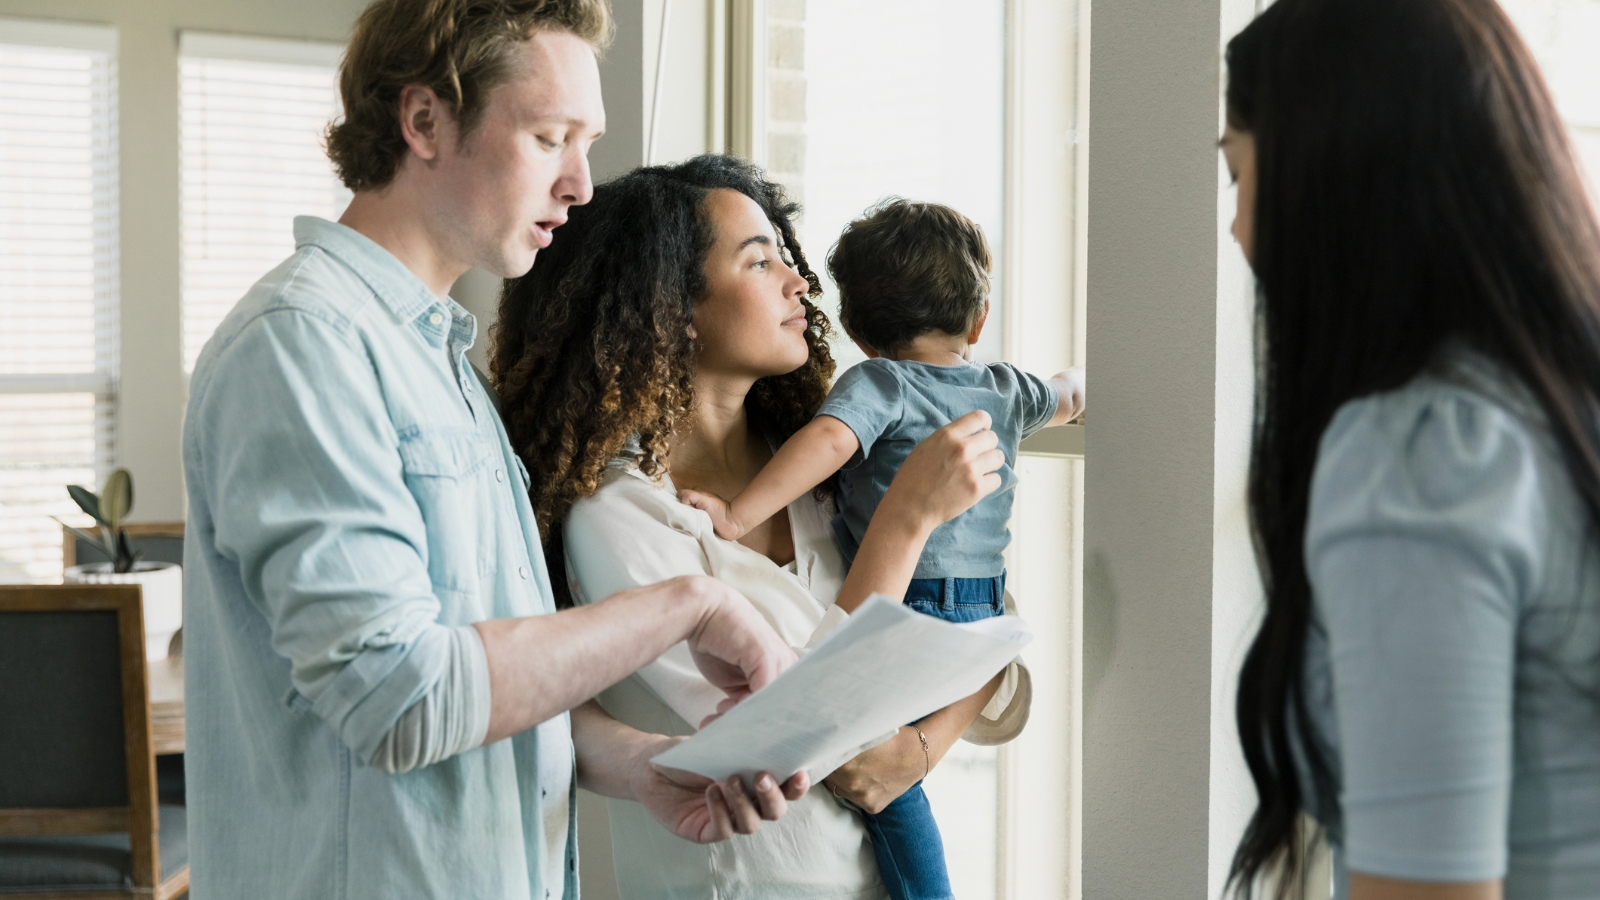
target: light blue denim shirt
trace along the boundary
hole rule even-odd
[[[295,220],[296,252],[247,292],[201,353],[192,380],[182,448],[189,499],[185,611],[187,751],[193,891],[196,896],[368,900],[453,897],[528,900],[577,896],[571,740],[567,717],[400,775],[366,765],[381,740],[405,711],[437,684],[448,661],[452,628],[488,619],[554,612],[524,471],[486,394],[464,359],[478,326],[456,303],[436,297],[392,255],[351,229],[304,216]],[[552,788],[567,795],[564,871],[548,871],[545,820]]]
[[[1503,878],[1506,900],[1592,900],[1600,895],[1600,541],[1539,406],[1511,374],[1459,346],[1450,348],[1432,369],[1401,388],[1345,404],[1326,430],[1317,459],[1304,548],[1315,608],[1305,659],[1311,724],[1338,780],[1338,796],[1313,803],[1312,813],[1328,827],[1335,849],[1335,897],[1347,897],[1349,871],[1420,881],[1459,882]]]

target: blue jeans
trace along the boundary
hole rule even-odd
[[[893,900],[950,900],[953,896],[944,855],[942,838],[920,781],[877,814],[862,814],[885,883]],[[992,578],[912,579],[904,603],[913,610],[955,623],[971,622],[1002,614],[1005,574]]]

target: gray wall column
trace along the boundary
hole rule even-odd
[[[1223,239],[1233,200],[1219,182],[1216,142],[1220,132],[1221,38],[1249,18],[1250,0],[1160,0],[1095,3],[1092,14],[1087,356],[1095,374],[1095,409],[1086,447],[1083,797],[1083,896],[1099,900],[1215,897],[1245,815],[1253,805],[1237,756],[1229,709],[1242,627],[1258,597],[1243,516],[1243,471],[1249,424],[1249,325],[1236,249]]]

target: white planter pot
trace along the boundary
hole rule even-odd
[[[128,573],[114,573],[112,563],[96,563],[70,567],[65,571],[63,581],[68,584],[140,584],[143,589],[144,624],[147,658],[153,661],[167,658],[170,640],[183,623],[183,584],[181,567],[173,563],[157,562],[140,562]]]

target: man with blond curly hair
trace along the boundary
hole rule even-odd
[[[773,679],[795,656],[744,598],[711,578],[684,578],[618,594],[600,604],[556,613],[523,469],[465,352],[478,337],[478,323],[446,293],[469,267],[520,277],[568,214],[593,193],[585,154],[604,128],[597,60],[613,27],[605,0],[377,0],[360,16],[340,74],[345,117],[328,130],[328,152],[354,199],[338,223],[298,217],[295,253],[250,289],[202,352],[194,373],[183,443],[189,502],[186,617],[189,803],[193,893],[206,898],[576,898],[574,785],[641,803],[678,836],[706,843],[753,831],[809,787],[803,774],[780,786],[764,775],[750,789],[657,770],[648,761],[678,739],[638,732],[611,719],[590,698],[684,640],[711,681],[737,699]]]

